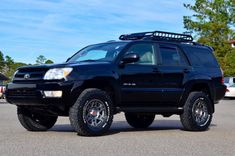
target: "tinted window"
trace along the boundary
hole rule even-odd
[[[214,56],[212,52],[208,49],[198,48],[187,48],[187,53],[189,57],[190,61],[191,62],[193,66],[197,66],[210,67],[219,67],[217,61]]]
[[[155,51],[155,47],[154,44],[148,43],[145,43],[141,44],[136,44],[132,46],[128,49],[127,53],[134,53],[138,54],[140,58],[139,61],[134,63],[135,64],[144,64],[142,65],[146,64],[147,65],[156,64],[156,59],[154,51]]]
[[[178,51],[177,47],[169,46],[167,46],[163,45],[165,46],[160,45],[160,53],[162,61],[162,65],[173,65],[171,66],[180,65],[187,65],[187,63],[183,55],[184,54],[182,54]]]

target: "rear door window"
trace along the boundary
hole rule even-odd
[[[184,66],[188,65],[188,63],[186,59],[183,54],[182,54],[176,46],[166,45],[160,45],[160,52],[162,65],[171,66]]]

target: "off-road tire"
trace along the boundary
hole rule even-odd
[[[69,114],[69,118],[72,126],[78,134],[78,135],[83,136],[97,136],[105,134],[109,129],[112,123],[113,119],[113,106],[112,101],[110,97],[105,91],[95,88],[88,88],[90,89],[85,89],[80,95],[77,100],[74,104],[70,109]],[[102,123],[102,126],[92,127],[91,127],[90,123],[86,119],[86,115],[85,115],[88,110],[86,110],[87,106],[92,100],[96,100],[102,103],[104,110],[105,108],[106,113],[103,114],[104,115],[105,114],[105,118]]]
[[[17,113],[18,119],[23,127],[29,131],[45,131],[53,127],[56,122],[58,117],[56,116],[51,116],[40,114],[36,114],[31,112],[27,109],[22,107],[18,107],[17,109]]]
[[[182,114],[180,116],[181,122],[185,130],[192,131],[203,131],[207,130],[212,120],[213,115],[212,112],[212,103],[208,96],[208,95],[203,92],[200,92],[196,91],[190,93],[184,106],[184,110]],[[199,100],[203,100],[201,101],[206,102],[204,104],[207,110],[208,117],[206,118],[205,122],[200,125],[196,120],[194,114],[195,114],[193,110],[194,106],[197,102]]]

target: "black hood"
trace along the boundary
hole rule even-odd
[[[71,67],[85,66],[89,66],[104,65],[108,65],[112,63],[110,62],[106,62],[96,61],[92,62],[86,61],[88,62],[76,62],[68,63],[52,64],[46,64],[40,65],[26,66],[20,67],[19,70],[24,69],[49,69],[56,68]]]

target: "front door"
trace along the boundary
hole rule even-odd
[[[157,70],[158,58],[156,54],[156,45],[153,43],[148,43],[136,43],[131,46],[127,51],[125,54],[130,53],[134,53],[138,54],[140,58],[138,62],[127,64],[119,70],[120,78],[120,86],[122,86],[121,90],[121,97],[122,105],[129,106],[137,106],[141,107],[142,106],[144,107],[154,105],[161,102],[162,98],[162,92],[161,88],[159,88],[161,81],[161,75],[158,70]]]

